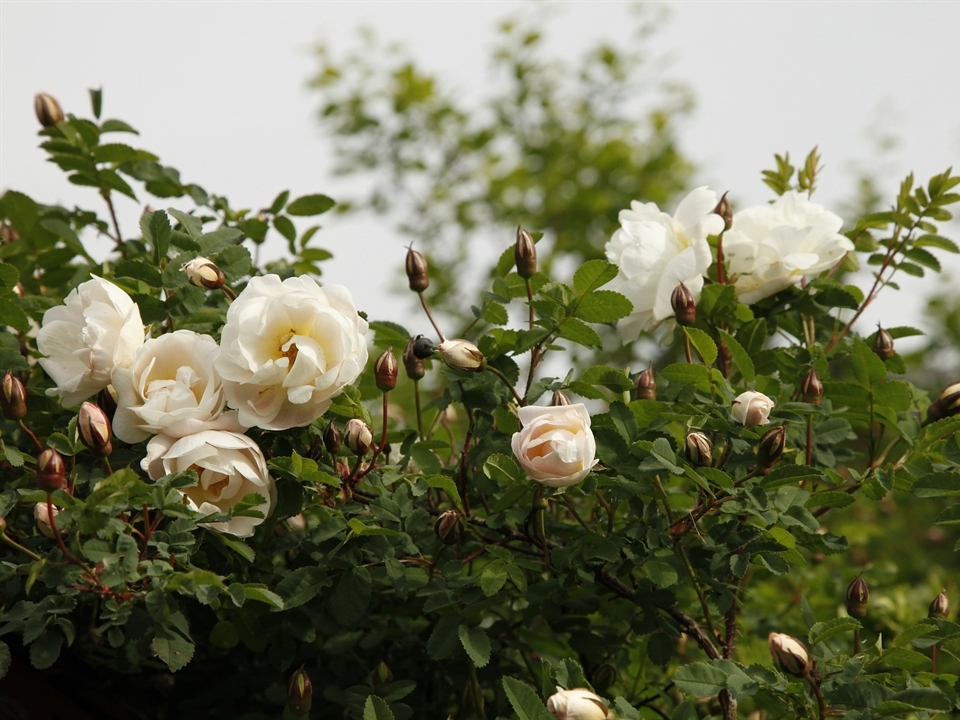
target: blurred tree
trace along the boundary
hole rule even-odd
[[[370,192],[355,204],[382,213],[395,210],[399,229],[431,253],[431,276],[439,296],[458,298],[448,291],[473,242],[496,228],[499,245],[517,224],[543,232],[553,241],[549,253],[540,248],[541,267],[547,271],[558,256],[567,255],[576,263],[603,256],[603,245],[617,226],[617,212],[636,200],[668,204],[687,185],[693,167],[676,146],[676,125],[693,105],[688,89],[665,81],[646,55],[649,37],[662,22],[663,13],[640,7],[633,36],[620,47],[604,43],[592,47],[575,63],[551,57],[542,33],[549,7],[521,20],[502,21],[493,53],[493,73],[486,93],[475,104],[444,87],[444,81],[416,64],[410,55],[398,46],[384,46],[369,32],[362,33],[362,45],[337,58],[327,46],[319,47],[320,70],[312,84],[321,94],[321,125],[336,138],[337,173],[369,176],[372,181]]]

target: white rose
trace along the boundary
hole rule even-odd
[[[179,490],[189,508],[205,515],[226,512],[249,494],[258,494],[265,498],[264,502],[251,509],[262,512],[263,518],[240,516],[225,522],[204,523],[210,529],[240,537],[249,537],[271,512],[276,502],[276,492],[273,480],[268,473],[265,460],[257,444],[245,435],[227,431],[211,430],[175,439],[165,435],[157,435],[147,444],[147,455],[140,465],[155,480],[167,474],[192,469],[199,474],[199,485]]]
[[[48,507],[45,501],[34,505],[34,514],[36,526],[41,533],[48,538],[54,539],[55,535],[52,524],[50,520],[51,515],[56,519],[60,512],[59,508],[51,504],[48,512]]]
[[[514,454],[530,478],[550,487],[567,487],[580,482],[597,462],[595,458],[596,444],[591,428],[591,419],[584,404],[577,404],[547,407],[529,406],[520,408],[518,414],[522,429],[512,436],[512,447]]]
[[[44,314],[41,328],[37,336],[38,350],[47,357],[39,359],[40,365],[58,386],[47,391],[47,395],[59,395],[63,406],[74,406],[98,392],[109,384],[111,375],[115,369],[129,365],[137,349],[143,344],[145,332],[138,307],[122,289],[98,276],[80,285],[69,294],[62,305],[51,308]]]
[[[619,323],[618,330],[622,338],[630,340],[637,338],[642,331],[654,329],[660,322],[674,315],[671,303],[671,293],[683,282],[695,300],[699,300],[705,274],[713,260],[706,236],[719,234],[724,228],[724,220],[713,212],[718,203],[715,193],[704,186],[694,190],[680,203],[673,217],[661,211],[654,203],[632,202],[630,210],[620,211],[619,218],[621,227],[604,247],[608,261],[619,266],[619,272],[608,288],[626,296],[633,304],[633,312]]]
[[[213,366],[220,350],[212,337],[187,330],[179,330],[147,341],[137,352],[129,367],[115,370],[112,383],[117,393],[117,407],[113,422],[113,432],[122,440],[129,443],[139,442],[154,434],[162,433],[177,438],[204,430],[241,430],[236,412],[223,413],[226,401],[220,377]]]
[[[324,413],[345,385],[352,383],[359,375],[368,359],[364,336],[369,325],[358,314],[349,291],[341,286],[320,287],[307,275],[282,281],[275,275],[253,278],[229,308],[221,339],[221,353],[214,365],[223,379],[228,405],[239,410],[240,424],[271,430],[281,430],[308,424]]]
[[[558,686],[557,692],[548,699],[546,705],[548,711],[560,720],[606,720],[613,717],[612,713],[603,702],[599,696],[585,688],[576,688],[569,690],[565,690]]]
[[[843,222],[840,217],[811,202],[806,192],[788,191],[772,204],[749,208],[734,214],[732,229],[724,234],[723,248],[730,275],[735,278],[735,289],[741,301],[750,304],[775,294],[807,277],[814,276],[834,266],[842,260],[846,253],[854,249],[853,243],[839,232]]]
[[[769,414],[775,404],[767,395],[754,391],[746,391],[738,396],[733,402],[731,414],[733,420],[747,427],[755,427],[769,424]]]

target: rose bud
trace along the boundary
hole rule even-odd
[[[66,470],[64,461],[59,452],[52,448],[48,448],[40,453],[36,461],[36,472],[37,484],[40,489],[50,493],[60,489],[66,486]]]
[[[712,463],[713,444],[707,436],[701,432],[695,432],[687,435],[684,450],[687,460],[696,467],[710,467]]]
[[[5,244],[16,241],[20,239],[20,234],[8,223],[4,222],[0,224],[0,244]]]
[[[410,291],[421,293],[429,287],[429,275],[427,262],[424,256],[410,246],[405,261],[405,270],[408,278]]]
[[[40,93],[35,96],[35,112],[38,120],[43,127],[50,127],[64,121],[65,117],[62,109],[56,99],[50,95],[45,93]]]
[[[769,650],[777,666],[785,673],[798,678],[806,678],[810,672],[812,664],[806,649],[802,642],[791,636],[780,633],[772,632],[768,637]]]
[[[754,391],[746,391],[738,396],[733,402],[731,414],[733,420],[749,428],[769,424],[769,414],[774,406],[773,400],[761,393]]]
[[[55,534],[50,519],[50,515],[56,518],[60,511],[56,506],[51,504],[49,508],[52,513],[48,512],[48,507],[46,502],[42,502],[34,505],[34,514],[36,526],[41,533],[48,538],[55,539]]]
[[[878,329],[872,347],[874,353],[883,360],[891,359],[895,352],[893,339],[889,332],[884,329],[878,324]]]
[[[455,545],[459,540],[463,533],[463,527],[460,515],[456,510],[448,510],[439,516],[434,525],[434,530],[437,538],[446,545]]]
[[[406,373],[409,379],[416,381],[422,379],[425,375],[424,361],[415,354],[415,341],[412,337],[408,342],[404,350],[402,357]]]
[[[785,426],[779,426],[766,431],[760,439],[757,450],[757,463],[758,467],[765,470],[771,468],[774,463],[782,456],[786,446],[786,440],[787,434]]]
[[[26,392],[22,382],[8,370],[0,383],[0,406],[3,416],[9,420],[19,420],[27,414],[26,401]]]
[[[199,256],[181,265],[181,270],[186,273],[189,283],[195,286],[212,290],[216,290],[222,288],[225,283],[225,277],[223,273],[216,264],[204,257]]]
[[[727,230],[731,229],[733,222],[733,214],[731,206],[727,198],[727,192],[725,192],[713,212],[721,217],[724,221],[724,229]]]
[[[824,387],[820,377],[815,368],[811,367],[801,382],[800,390],[803,401],[819,406],[821,405],[824,392]]]
[[[374,365],[374,371],[376,386],[383,392],[388,392],[396,387],[398,372],[398,364],[392,347],[379,356]]]
[[[289,681],[287,690],[288,694],[288,701],[287,706],[293,714],[303,716],[308,714],[312,705],[312,696],[313,692],[311,679],[302,666],[291,677]]]
[[[852,617],[857,618],[863,618],[867,612],[867,606],[869,598],[869,587],[860,575],[851,582],[846,591],[846,605],[848,614]]]
[[[416,359],[424,360],[433,356],[437,349],[429,339],[422,335],[417,335],[413,340],[412,353]]]
[[[347,422],[343,435],[343,440],[347,447],[355,454],[359,456],[365,455],[369,450],[373,442],[373,437],[371,429],[362,420],[354,418]]]
[[[77,428],[81,442],[97,457],[103,457],[109,455],[112,451],[110,421],[105,412],[98,406],[89,402],[84,402],[81,406],[78,417]]]
[[[104,412],[108,418],[112,421],[117,409],[118,394],[112,383],[100,391],[97,397],[97,404]]]
[[[375,693],[379,695],[386,695],[390,684],[393,680],[393,674],[390,668],[385,662],[381,661],[373,671],[371,680]]]
[[[537,255],[535,245],[533,240],[529,233],[521,227],[518,226],[516,237],[515,250],[515,263],[518,275],[522,278],[527,279],[533,276],[537,271]]]
[[[673,292],[671,296],[671,305],[675,315],[676,321],[679,325],[686,326],[693,324],[696,319],[696,303],[691,292],[683,283],[680,283]]]
[[[552,395],[551,406],[563,406],[571,404],[569,399],[563,392],[559,390],[555,390]]]
[[[436,349],[445,363],[451,368],[467,372],[481,372],[486,366],[486,359],[478,347],[466,339],[452,339],[444,341],[438,345]]]
[[[656,385],[652,365],[638,375],[636,382],[636,387],[635,394],[637,400],[656,400]]]
[[[950,611],[950,605],[949,600],[944,590],[942,590],[930,604],[928,612],[928,617],[938,619],[946,619]]]
[[[928,408],[928,416],[927,421],[931,422],[955,415],[960,411],[960,383],[954,383],[944,388],[938,397]]]
[[[341,434],[332,421],[324,431],[322,437],[325,448],[330,454],[335,455],[341,449]]]
[[[569,690],[565,690],[558,686],[556,694],[552,695],[546,702],[546,706],[549,712],[559,720],[606,720],[614,718],[613,714],[596,694],[585,688],[576,688]]]

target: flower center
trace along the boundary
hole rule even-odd
[[[292,338],[296,335],[296,331],[291,328],[285,336],[283,336],[278,348],[280,356],[288,358],[288,367],[292,367],[296,360],[298,353],[298,348],[296,344],[292,342]]]

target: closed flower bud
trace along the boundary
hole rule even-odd
[[[712,463],[713,444],[707,436],[701,432],[695,432],[687,435],[685,442],[684,452],[688,461],[695,466],[700,467],[710,467]]]
[[[463,533],[463,527],[460,515],[456,510],[448,510],[439,516],[434,525],[434,530],[437,538],[446,545],[455,545],[459,540]]]
[[[19,420],[27,414],[26,401],[26,392],[22,382],[8,370],[0,383],[0,406],[3,416],[9,420]]]
[[[40,453],[36,461],[36,474],[38,487],[47,492],[53,492],[66,486],[66,472],[64,460],[58,451],[52,448],[48,448]]]
[[[786,446],[786,440],[787,434],[785,426],[778,426],[767,431],[763,434],[759,442],[757,450],[757,463],[758,467],[765,470],[771,468],[774,463],[782,456]]]
[[[331,422],[324,431],[322,437],[325,448],[330,454],[335,455],[341,448],[341,434],[335,425]]]
[[[894,342],[892,337],[889,332],[884,329],[878,324],[878,330],[875,336],[872,348],[874,353],[883,360],[891,358],[894,354]]]
[[[0,224],[0,244],[5,244],[16,241],[20,239],[20,234],[8,223],[4,222]]]
[[[216,264],[204,257],[199,256],[181,265],[181,270],[186,273],[189,283],[195,286],[212,290],[216,290],[222,288],[225,283],[225,277],[223,273]]]
[[[396,386],[398,371],[398,365],[396,357],[391,347],[379,356],[375,363],[374,367],[375,381],[377,386],[381,391],[386,392],[393,390]]]
[[[436,349],[445,363],[451,368],[467,372],[481,372],[486,366],[486,359],[477,346],[468,340],[460,339],[443,340]]]
[[[116,390],[112,384],[99,391],[97,398],[97,404],[104,412],[111,421],[112,421],[117,409],[117,404],[118,396]]]
[[[696,303],[692,294],[684,283],[680,283],[673,292],[671,296],[671,305],[675,315],[676,321],[679,325],[686,326],[693,324],[696,319]]]
[[[613,714],[596,694],[585,688],[575,688],[567,691],[557,686],[557,692],[547,700],[546,705],[549,712],[559,720],[607,720],[614,717]]]
[[[960,383],[954,383],[944,388],[936,400],[932,403],[928,409],[928,422],[931,422],[956,415],[960,412]]]
[[[43,127],[51,127],[63,121],[65,117],[62,109],[56,99],[50,95],[45,93],[40,93],[35,96],[35,112],[38,120]]]
[[[846,605],[848,614],[852,617],[857,618],[863,618],[867,612],[867,606],[869,598],[869,589],[862,576],[858,576],[855,580],[851,582],[846,591]]]
[[[800,389],[801,395],[804,401],[818,406],[821,405],[824,392],[824,387],[821,379],[815,368],[811,367],[804,377],[801,382]]]
[[[635,394],[637,400],[656,400],[656,384],[653,371],[652,366],[641,372],[637,379]]]
[[[371,429],[361,420],[354,418],[347,422],[343,435],[343,440],[347,447],[355,454],[359,456],[365,455],[369,450],[373,442],[373,437]]]
[[[292,675],[288,684],[288,701],[287,706],[291,712],[297,715],[307,715],[311,708],[313,691],[311,679],[302,667]]]
[[[812,663],[805,647],[801,641],[789,635],[772,632],[768,637],[768,646],[776,665],[785,673],[798,678],[805,678],[809,673],[812,667]]]
[[[417,251],[414,250],[409,246],[405,262],[405,269],[409,284],[409,288],[417,293],[421,293],[429,287],[429,275],[427,262],[424,256]]]
[[[942,590],[931,603],[929,607],[928,618],[945,619],[948,617],[950,610],[950,604],[947,596],[945,590]]]
[[[57,507],[51,504],[49,510],[53,512],[48,512],[48,507],[46,502],[42,502],[34,505],[34,515],[37,528],[46,538],[55,539],[55,534],[50,519],[51,513],[55,520],[60,511]]]
[[[390,684],[393,680],[393,673],[387,664],[382,660],[374,670],[372,674],[372,683],[375,693],[379,695],[386,695]]]
[[[563,392],[559,390],[555,390],[552,395],[551,406],[559,406],[570,405],[570,400]]]
[[[433,356],[437,349],[429,339],[422,335],[417,335],[413,340],[412,353],[415,358],[422,360],[428,359]]]
[[[408,342],[404,350],[402,357],[406,373],[409,379],[416,381],[422,379],[425,375],[424,361],[415,354],[415,346],[416,340],[412,339]]]
[[[515,262],[517,273],[521,278],[527,279],[533,276],[537,271],[537,255],[535,245],[533,240],[529,233],[521,227],[518,227],[516,236],[515,251]]]
[[[713,212],[722,218],[724,222],[724,229],[727,230],[731,229],[733,222],[733,214],[731,206],[727,198],[727,193],[725,192]]]
[[[731,416],[733,420],[748,428],[769,424],[769,414],[774,406],[773,400],[761,393],[754,391],[746,391],[738,396],[732,403]]]
[[[110,421],[104,411],[98,406],[89,402],[84,402],[81,406],[78,417],[77,428],[80,439],[85,446],[89,448],[96,457],[103,457],[109,455],[112,451]]]

